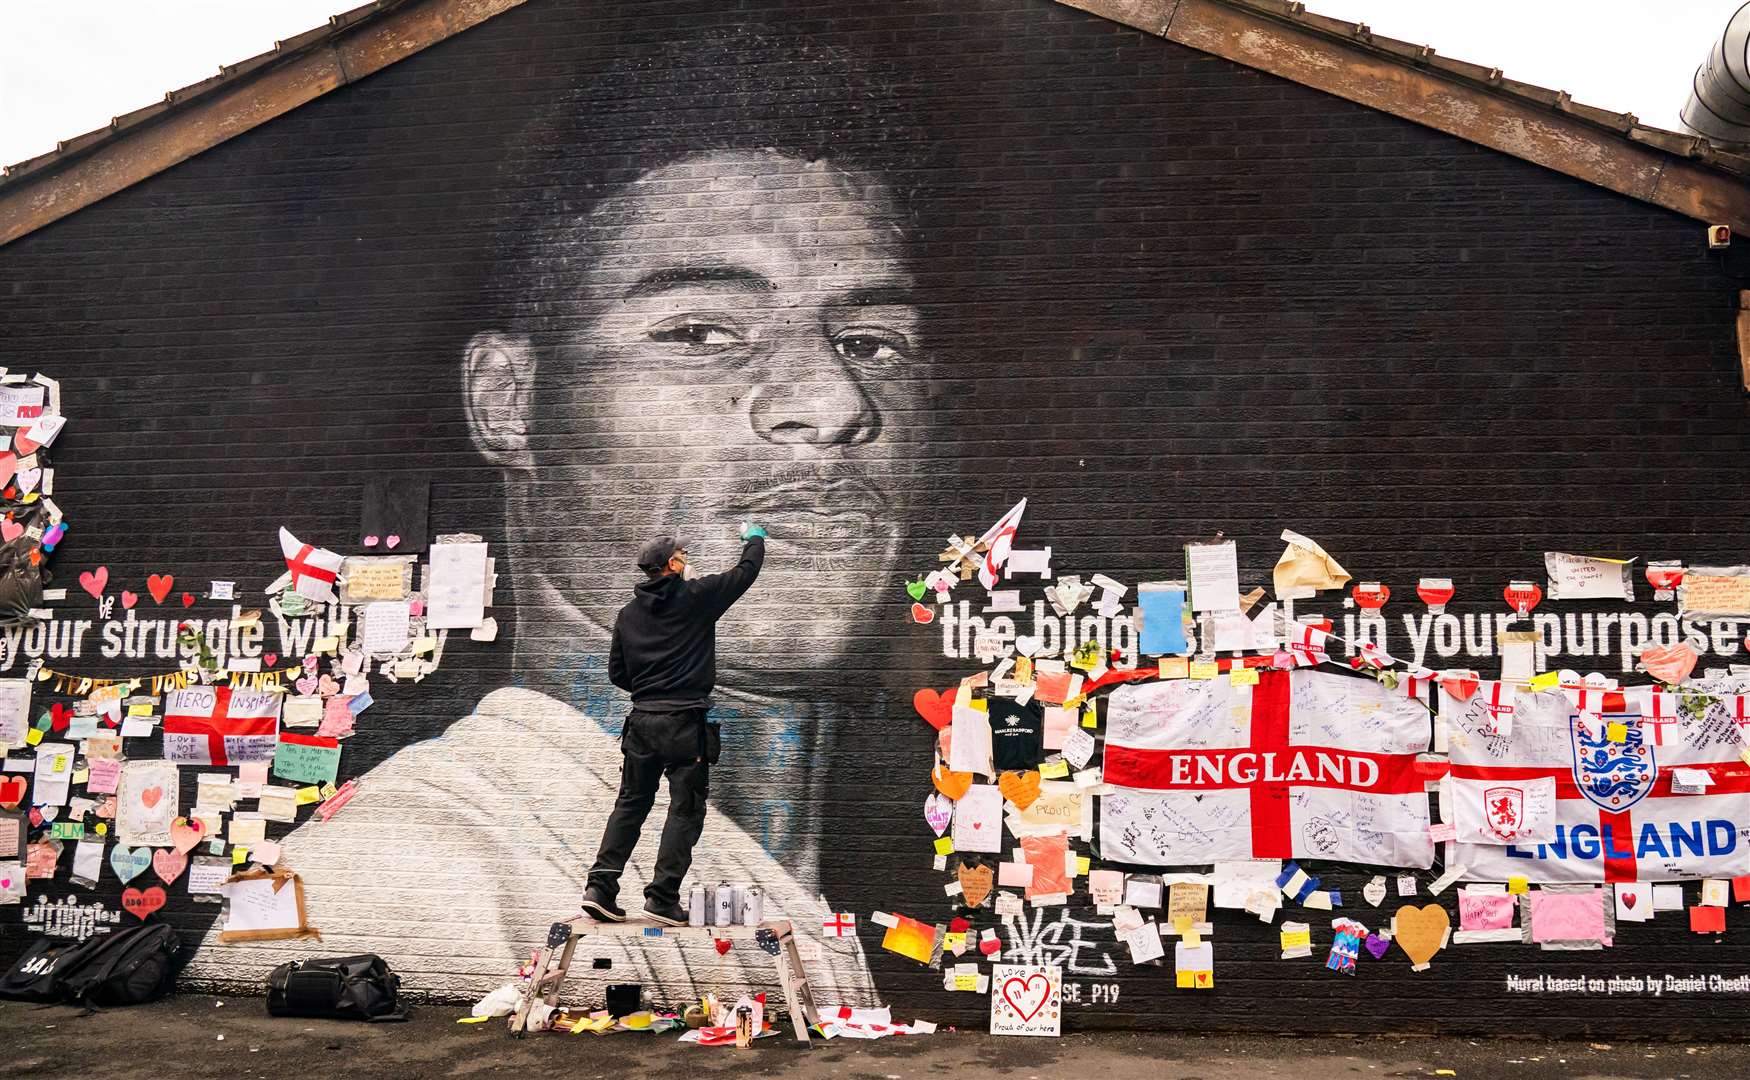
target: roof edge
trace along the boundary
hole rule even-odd
[[[1750,159],[1719,150],[1698,137],[1641,125],[1636,117],[1574,103],[1567,93],[1506,79],[1500,70],[1437,56],[1433,48],[1374,35],[1368,27],[1308,13],[1299,0],[1054,0],[1056,2],[1323,92],[1411,121],[1701,221],[1750,232],[1750,164]]]
[[[222,68],[217,76],[165,94],[165,100],[113,119],[110,125],[60,143],[55,151],[8,167],[0,184],[0,247],[334,90],[361,79],[525,2],[521,0],[379,0],[332,18],[328,24],[277,43],[274,50]]]

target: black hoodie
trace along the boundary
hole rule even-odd
[[[762,568],[765,549],[763,537],[748,539],[738,565],[728,571],[689,581],[674,573],[636,584],[634,600],[619,611],[613,634],[609,660],[609,676],[614,685],[630,693],[635,707],[646,711],[667,712],[710,707],[715,678],[715,623],[753,584]]]

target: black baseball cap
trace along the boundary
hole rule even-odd
[[[648,541],[640,550],[636,566],[647,572],[663,569],[675,552],[687,549],[691,542],[671,535],[664,535]]]

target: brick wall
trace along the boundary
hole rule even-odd
[[[466,1001],[497,984],[574,899],[615,782],[620,699],[603,678],[604,623],[631,583],[636,543],[669,521],[693,530],[706,569],[728,565],[741,516],[775,524],[771,568],[721,633],[726,741],[700,873],[766,883],[798,919],[859,912],[867,961],[829,950],[826,999],[886,997],[899,1013],[976,1024],[986,1002],[881,949],[870,911],[949,918],[921,814],[931,745],[909,696],[972,670],[941,655],[939,629],[911,625],[901,582],[931,567],[946,533],[982,528],[1025,495],[1024,545],[1052,545],[1059,572],[1176,577],[1180,543],[1221,531],[1240,542],[1242,579],[1265,583],[1285,526],[1317,538],[1360,578],[1388,582],[1396,621],[1423,573],[1456,579],[1455,614],[1497,613],[1507,579],[1539,576],[1545,549],[1732,564],[1746,551],[1745,413],[1731,341],[1738,282],[1703,250],[1701,225],[1502,156],[1039,0],[967,3],[577,5],[532,3],[0,250],[4,364],[60,378],[73,424],[57,448],[57,495],[74,528],[55,562],[62,578],[106,564],[116,581],[234,579],[254,594],[278,573],[275,527],[349,551],[365,477],[429,474],[434,532],[480,531],[500,558],[500,641],[455,643],[425,684],[383,687],[343,760],[366,794],[329,826],[301,826],[287,850],[308,881],[325,954],[382,951],[421,993]],[[1278,961],[1275,931],[1233,912],[1218,917],[1217,992],[1175,998],[1171,969],[1136,968],[1091,908],[1072,906],[1025,933],[1072,964],[1069,1025],[1220,1029],[1726,1033],[1723,996],[1506,995],[1507,976],[1731,975],[1743,970],[1739,941],[1696,938],[1671,918],[1628,929],[1606,953],[1542,953],[1511,945],[1452,948],[1417,975],[1395,955],[1344,980],[1314,961]],[[639,978],[668,996],[759,975],[762,953],[620,952],[580,985]],[[239,986],[308,948],[206,946],[190,981]],[[167,916],[198,941],[214,913],[178,895]],[[59,663],[104,676],[136,670],[91,652]],[[1373,870],[1330,866],[1326,877],[1353,896]],[[0,908],[8,955],[22,939],[19,908]],[[66,862],[47,896],[108,899],[66,886]],[[1571,661],[1621,675],[1615,657]]]

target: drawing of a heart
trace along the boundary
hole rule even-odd
[[[266,653],[262,656],[264,666],[270,668],[276,664],[279,658],[278,653]]]
[[[922,624],[928,624],[934,621],[936,613],[934,609],[923,604],[914,602],[911,606],[911,615],[915,623]]]
[[[137,604],[139,597],[137,593],[123,589],[120,595],[121,604],[124,609],[131,609]]]
[[[1651,647],[1642,651],[1639,658],[1650,675],[1662,682],[1674,685],[1682,683],[1692,672],[1698,660],[1698,654],[1694,647],[1684,641],[1672,645]]]
[[[1043,648],[1043,640],[1037,636],[1028,635],[1019,637],[1015,641],[1015,648],[1020,655],[1030,658]]]
[[[154,574],[148,576],[147,583],[149,593],[154,599],[156,603],[162,604],[169,594],[174,584],[174,578],[170,575],[160,575]]]
[[[1383,937],[1369,932],[1366,938],[1364,944],[1368,952],[1376,959],[1382,958],[1390,948],[1391,942],[1390,937]]]
[[[933,728],[939,731],[947,727],[952,720],[952,708],[957,690],[957,686],[941,693],[931,688],[920,689],[914,695],[913,704],[916,711]]]
[[[157,876],[167,885],[174,883],[184,871],[188,862],[188,854],[171,848],[157,850],[152,856],[152,867]]]
[[[940,792],[932,792],[925,800],[925,820],[937,837],[941,837],[951,823],[953,811],[953,801]]]
[[[125,884],[129,882],[143,872],[152,863],[153,857],[152,849],[146,847],[132,848],[119,845],[111,851],[110,863],[118,879]]]
[[[122,893],[122,907],[129,913],[142,920],[163,907],[168,899],[165,890],[159,886],[152,886],[146,889],[128,888]]]
[[[109,573],[107,566],[99,566],[93,571],[86,571],[81,573],[78,580],[83,590],[94,598],[101,598],[108,581]]]
[[[181,596],[182,605],[186,608],[191,607],[196,602],[196,598],[192,593],[184,592]]]
[[[1632,910],[1635,906],[1637,901],[1637,895],[1631,891],[1622,891],[1620,896],[1625,907]]]
[[[1028,976],[1013,976],[1005,981],[1002,988],[1002,997],[1023,1021],[1029,1021],[1042,1010],[1049,999],[1051,987],[1049,978],[1044,974],[1036,972]],[[1039,984],[1037,988],[1033,986],[1035,982]]]
[[[9,543],[17,539],[23,535],[25,530],[24,525],[9,518],[0,521],[0,540]]]
[[[203,827],[199,821],[192,821],[186,818],[178,818],[171,826],[171,837],[173,846],[177,851],[185,854],[202,841]]]
[[[24,776],[0,777],[0,809],[4,809],[9,811],[17,809],[26,794],[28,783]]]
[[[148,808],[154,808],[162,798],[164,793],[162,786],[155,786],[142,791],[140,797],[141,803]]]

